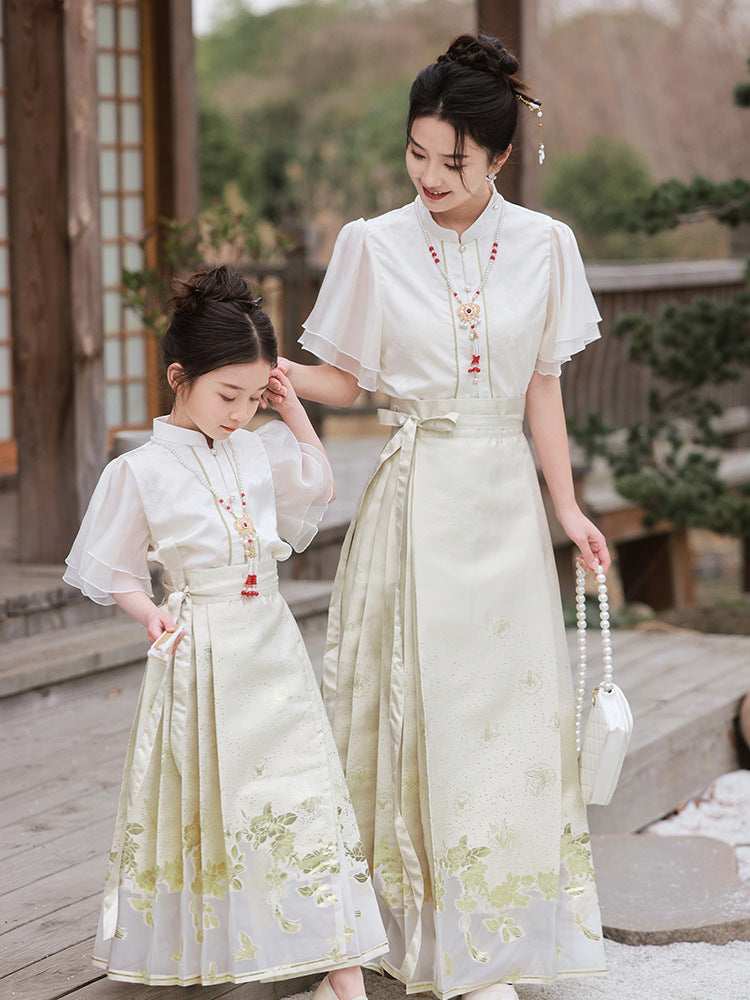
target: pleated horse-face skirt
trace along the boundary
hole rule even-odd
[[[324,699],[357,815],[391,950],[376,964],[406,983],[408,993],[429,990],[446,999],[493,982],[547,981],[560,976],[603,972],[605,967],[585,808],[581,799],[576,758],[572,687],[554,559],[533,460],[521,428],[524,400],[449,399],[434,401],[398,401],[380,420],[394,426],[345,542],[334,589],[324,670]]]
[[[240,596],[247,567],[237,566],[183,575],[176,550],[162,543],[159,550],[171,552],[169,609],[186,635],[168,662],[149,657],[129,746],[94,958],[112,978],[149,984],[180,985],[279,979],[370,961],[386,950],[385,936],[350,801],[309,658],[292,615],[278,591],[275,564],[259,567],[257,598]]]

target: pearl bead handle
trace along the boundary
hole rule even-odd
[[[578,661],[575,706],[576,746],[579,753],[581,749],[583,728],[583,705],[585,693],[587,662],[587,649],[586,634],[587,630],[585,585],[586,571],[580,563],[576,560],[576,612]],[[608,692],[612,691],[613,679],[613,666],[608,595],[605,575],[601,568],[601,564],[597,564],[595,577],[597,585],[603,665],[601,687]]]

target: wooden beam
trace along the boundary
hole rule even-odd
[[[144,22],[144,94],[152,99],[153,128],[153,164],[155,184],[155,217],[147,222],[155,222],[159,217],[186,220],[196,216],[198,209],[197,110],[194,38],[192,30],[192,0],[142,0]]]
[[[479,31],[497,38],[518,58],[520,65],[520,77],[530,84],[532,94],[543,99],[543,95],[537,95],[534,89],[534,39],[536,35],[536,18],[537,0],[476,0],[477,26]],[[497,182],[498,189],[509,201],[532,208],[539,208],[539,180],[536,152],[537,129],[536,121],[526,107],[519,107],[518,127],[513,143],[513,150],[509,159],[502,169]]]
[[[524,35],[524,0],[477,0],[477,16],[478,30],[482,33],[496,37],[509,49],[520,58],[525,40]]]
[[[185,221],[195,217],[199,209],[197,107],[194,36],[192,30],[192,0],[141,0],[142,28],[146,199],[146,228],[155,231],[158,237],[147,244],[147,264],[157,269],[161,267],[164,232],[158,220],[171,219]],[[162,413],[171,406],[172,396],[160,367],[158,346],[153,339],[148,350],[152,392],[149,402],[153,412]]]
[[[49,0],[3,0],[7,88],[9,203],[15,425],[18,445],[19,553],[20,562],[61,562],[67,553],[106,457],[96,95],[96,16],[94,0],[65,4]]]

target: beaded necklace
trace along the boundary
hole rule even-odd
[[[259,549],[259,542],[256,529],[246,510],[246,495],[239,476],[239,464],[233,443],[229,438],[228,445],[231,456],[230,464],[239,489],[241,505],[239,512],[235,512],[233,505],[236,500],[235,496],[229,496],[229,503],[217,493],[203,474],[191,466],[183,459],[177,449],[166,442],[152,437],[151,442],[166,449],[173,455],[177,462],[194,475],[198,480],[213,496],[217,504],[229,513],[233,519],[233,526],[242,541],[244,554],[249,570],[241,594],[246,597],[257,597],[257,560]]]
[[[418,205],[415,203],[417,218],[429,251],[453,298],[458,302],[457,313],[460,328],[468,330],[471,353],[471,362],[466,373],[473,375],[474,385],[479,382],[481,356],[478,341],[479,335],[477,327],[480,325],[481,311],[478,299],[488,278],[489,273],[498,253],[500,237],[504,216],[504,202],[501,202],[499,217],[490,253],[490,257],[479,284],[467,301],[462,301],[451,280],[446,268],[442,265],[434,245],[432,244],[420,214]],[[462,253],[466,252],[466,246],[461,241],[457,249]],[[472,286],[467,283],[464,287],[464,292],[472,292]]]

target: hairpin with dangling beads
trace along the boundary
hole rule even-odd
[[[538,125],[538,152],[539,164],[542,165],[545,159],[545,149],[543,139],[543,132],[542,121],[543,117],[542,106],[542,102],[534,98],[530,98],[518,91],[514,91],[516,98],[524,104],[528,108],[536,113]]]

